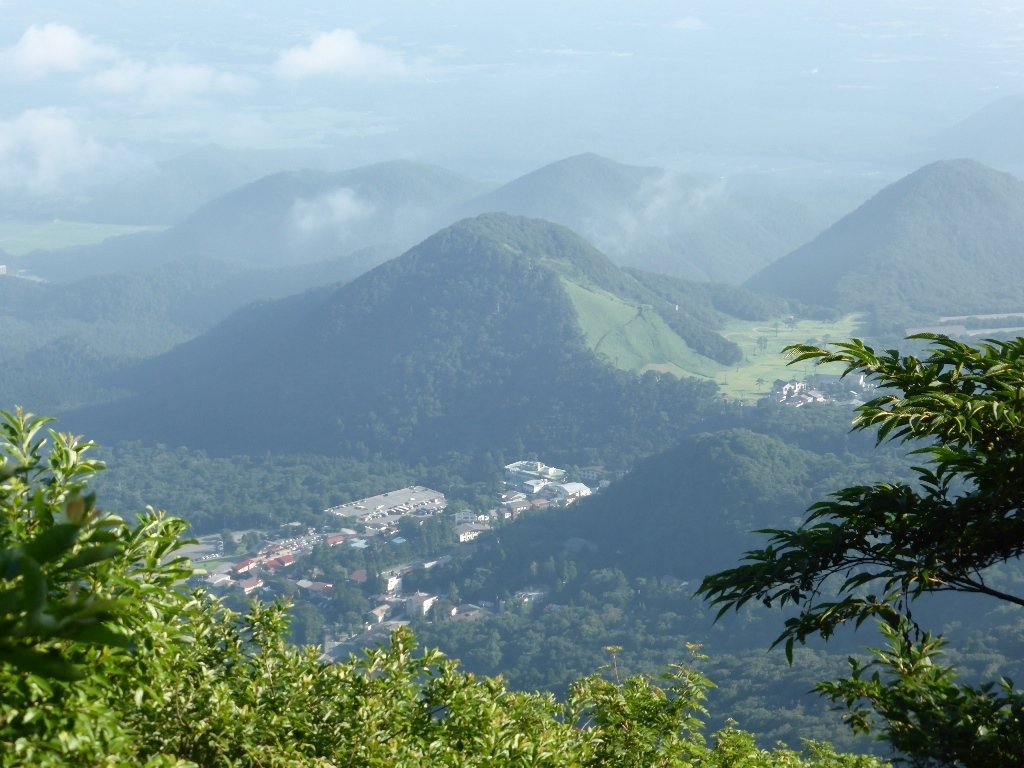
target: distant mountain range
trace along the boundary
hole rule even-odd
[[[809,238],[829,223],[832,209],[811,204],[777,188],[743,184],[743,180],[705,180],[660,168],[625,165],[593,154],[581,154],[542,167],[462,206],[458,211],[466,215],[497,211],[545,219],[565,225],[584,236],[619,264],[694,280],[737,283]]]
[[[748,288],[801,301],[823,303],[847,311],[866,312],[866,329],[875,334],[901,335],[908,326],[932,320],[941,315],[1024,312],[1024,182],[968,159],[931,163],[889,186],[803,246],[765,268],[745,283]]]
[[[167,225],[176,223],[203,204],[239,186],[257,179],[287,165],[280,164],[284,159],[208,145],[197,147],[165,159],[153,160],[126,154],[112,158],[104,173],[98,173],[86,185],[69,192],[58,190],[47,194],[27,195],[20,189],[0,190],[0,208],[6,217],[47,221],[56,218],[72,221],[98,222],[114,224]]]
[[[148,269],[157,264],[193,256],[234,264],[238,269],[275,267],[338,259],[371,247],[380,254],[395,255],[443,226],[480,213],[501,212],[540,218],[571,227],[621,265],[696,280],[737,283],[807,240],[842,213],[850,195],[835,185],[824,195],[817,184],[774,181],[761,177],[701,179],[659,168],[624,165],[591,153],[559,160],[482,195],[482,185],[439,168],[408,162],[391,162],[335,173],[304,171],[276,173],[227,192],[181,219],[166,231],[113,238],[98,245],[29,255],[18,259],[16,265],[46,279],[66,281],[90,275]]]
[[[587,328],[596,323],[594,305],[631,308],[626,321],[642,329],[653,350],[689,345],[662,316],[689,316],[652,289],[650,278],[621,270],[568,229],[545,222],[495,214],[459,222],[350,283],[324,287],[283,300],[246,308],[204,335],[142,365],[117,385],[135,393],[130,399],[76,416],[99,437],[138,437],[217,450],[320,450],[332,453],[368,451],[418,458],[442,451],[544,451],[554,457],[644,454],[668,446],[681,426],[693,420],[714,392],[713,383],[617,370]],[[715,330],[709,324],[723,298],[709,294],[694,303],[693,333],[713,339]],[[660,289],[673,298],[688,286],[669,283]]]
[[[167,231],[111,238],[101,244],[62,251],[33,253],[15,261],[16,265],[44,278],[63,282],[91,275],[144,271],[163,264],[196,257],[233,266],[237,270],[265,269],[341,259],[373,247],[384,258],[395,255],[450,221],[450,208],[479,192],[479,184],[439,168],[399,161],[333,173],[302,171],[279,173],[245,185],[206,204]]]
[[[623,165],[592,155],[582,155],[548,166],[481,197],[477,184],[440,169],[400,161],[340,173],[302,172],[278,174],[244,186],[212,202],[165,232],[117,238],[95,246],[8,259],[11,267],[58,280],[49,284],[9,278],[0,283],[0,384],[9,400],[42,402],[53,411],[114,398],[122,384],[107,373],[196,337],[244,305],[350,280],[394,256],[462,209],[521,206],[592,229],[590,239],[614,242],[613,229],[640,239],[665,235],[664,244],[692,244],[683,230],[692,223],[683,200],[704,188],[693,179],[651,168]],[[492,251],[495,237],[556,276],[585,348],[599,360],[625,371],[678,370],[713,377],[740,359],[739,349],[718,332],[729,318],[759,320],[803,313],[809,304],[865,314],[864,333],[893,337],[942,315],[1011,313],[1024,310],[1021,290],[1024,194],[1020,180],[971,161],[948,161],[928,165],[887,188],[810,241],[758,272],[743,289],[703,284],[637,267],[623,269],[573,235],[536,235],[540,221],[516,232],[508,215],[486,216],[473,225],[489,232],[478,237]],[[771,238],[724,224],[704,230],[770,242]],[[652,248],[619,252],[614,262],[651,260]],[[774,186],[746,183],[744,189],[763,201]],[[661,211],[641,225],[622,223],[642,210]],[[713,261],[713,269],[740,270],[728,257]],[[450,236],[439,233],[418,247],[431,249]],[[659,189],[666,204],[653,204]]]

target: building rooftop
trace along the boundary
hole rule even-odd
[[[446,505],[446,499],[442,492],[421,486],[412,486],[369,497],[328,508],[325,512],[348,518],[364,520],[411,514],[419,510],[441,511]]]

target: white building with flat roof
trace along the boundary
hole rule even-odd
[[[352,519],[365,523],[377,520],[382,521],[386,518],[397,518],[412,515],[425,517],[437,514],[444,510],[447,504],[445,496],[442,492],[421,486],[411,486],[375,496],[354,501],[328,508],[325,512],[344,518]]]
[[[548,466],[539,461],[523,460],[505,466],[505,480],[507,485],[523,492],[534,494],[549,483],[563,482],[567,474],[565,470]]]

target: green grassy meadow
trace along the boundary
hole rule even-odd
[[[717,380],[724,396],[743,401],[756,400],[769,392],[775,379],[802,379],[811,374],[829,372],[808,362],[792,366],[787,365],[788,359],[781,351],[787,345],[801,343],[820,344],[845,340],[855,335],[859,317],[851,313],[833,322],[803,319],[788,323],[786,317],[764,322],[730,321],[723,330],[722,335],[740,346],[744,356],[742,363],[721,373]],[[767,338],[762,352],[758,343],[758,338]]]
[[[717,381],[724,397],[744,401],[754,401],[767,394],[776,379],[803,378],[816,371],[809,362],[790,367],[781,351],[787,345],[798,343],[822,343],[847,339],[855,334],[858,316],[851,314],[832,322],[782,317],[767,321],[730,321],[721,331],[722,335],[740,346],[744,360],[736,366],[724,366],[697,354],[650,309],[627,302],[605,291],[583,286],[563,278],[563,283],[574,305],[583,333],[590,348],[620,369],[643,371],[652,370],[682,376],[699,376]]]
[[[111,237],[145,231],[157,231],[165,227],[106,224],[102,223],[69,221],[55,219],[44,221],[18,220],[0,220],[0,249],[14,256],[20,256],[36,250],[53,250],[97,243]]]
[[[589,288],[563,279],[563,283],[576,310],[577,316],[589,347],[617,367],[624,370],[650,370],[652,363],[663,363],[684,371],[688,374],[714,378],[724,367],[695,353],[676,333],[669,328],[658,314],[649,308],[630,303],[602,290]]]
[[[651,310],[627,302],[609,293],[563,280],[589,347],[620,369],[667,372],[679,376],[697,376],[712,379],[718,383],[724,396],[744,401],[753,401],[768,393],[775,379],[802,378],[813,372],[809,363],[795,367],[786,366],[787,359],[781,352],[783,347],[795,343],[839,341],[854,335],[857,317],[851,314],[833,322],[786,318],[756,322],[736,320],[729,322],[721,334],[737,344],[743,352],[743,361],[737,366],[724,366],[697,354]]]

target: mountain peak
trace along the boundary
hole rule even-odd
[[[572,273],[577,284],[607,280],[599,269],[618,270],[583,240],[560,225],[503,214],[490,214],[452,224],[396,258],[352,281],[243,310],[212,331],[143,366],[129,385],[139,394],[98,422],[150,430],[164,441],[243,451],[246,446],[273,444],[290,449],[375,450],[417,459],[443,449],[470,453],[490,447],[571,445],[573,450],[615,443],[617,429],[648,446],[668,443],[671,424],[687,420],[700,396],[708,394],[714,385],[675,379],[639,378],[616,369],[589,349],[561,277]],[[651,407],[637,417],[639,426],[610,423],[607,413],[642,400]],[[188,419],[167,419],[165,415],[184,407],[193,415]],[[664,425],[659,421],[666,412],[675,414]]]
[[[911,190],[929,192],[937,191],[945,187],[950,191],[960,195],[971,195],[980,189],[1012,187],[1021,183],[1011,174],[1002,172],[969,158],[956,158],[936,161],[923,166],[892,185],[893,190]]]
[[[747,282],[749,288],[811,303],[826,303],[847,311],[868,311],[872,332],[902,333],[908,324],[940,315],[1009,312],[1024,310],[1024,295],[1018,290],[1024,275],[1024,182],[968,158],[933,162],[896,181],[802,247],[771,264]]]

